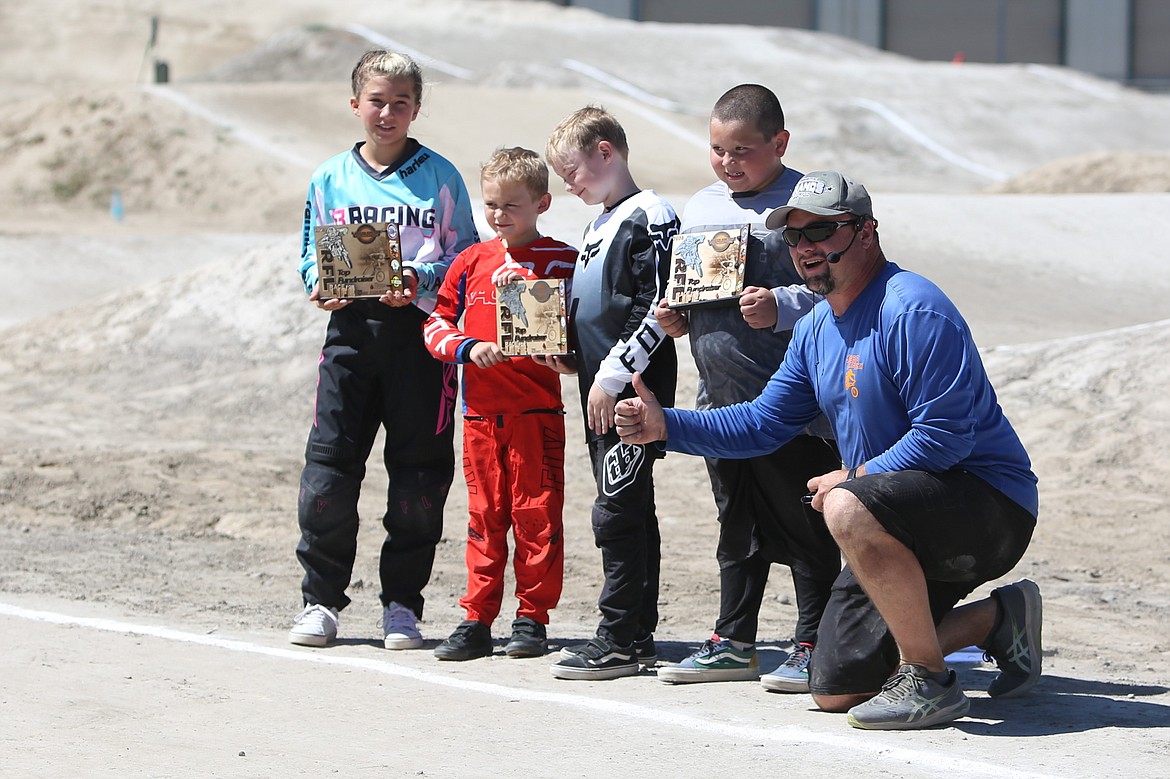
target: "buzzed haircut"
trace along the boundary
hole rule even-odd
[[[496,150],[491,157],[481,168],[481,181],[503,182],[523,185],[536,200],[549,192],[549,176],[548,167],[536,152],[520,147],[501,148]]]
[[[398,79],[405,78],[412,80],[416,102],[421,103],[423,87],[423,80],[421,70],[414,60],[404,54],[378,49],[365,52],[354,68],[351,75],[352,94],[356,98],[360,98],[362,91],[368,82],[374,78]]]
[[[559,163],[575,151],[591,155],[601,141],[608,141],[623,159],[628,159],[629,147],[624,129],[614,116],[600,106],[588,105],[565,118],[552,132],[546,145],[546,155],[550,163]]]
[[[754,124],[765,138],[770,139],[785,129],[784,113],[777,97],[769,88],[756,84],[741,84],[725,92],[718,100],[713,108],[711,118],[722,123],[737,122],[745,124]]]

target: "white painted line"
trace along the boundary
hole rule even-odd
[[[567,69],[575,71],[594,79],[617,92],[634,99],[624,100],[618,97],[617,102],[630,112],[635,114],[689,144],[705,151],[709,149],[709,140],[685,129],[650,110],[645,106],[652,106],[664,110],[680,113],[696,114],[680,104],[652,95],[631,84],[591,66],[572,59],[563,59],[560,64]]]
[[[1031,74],[1044,78],[1097,99],[1113,102],[1118,100],[1124,92],[1124,88],[1119,84],[1109,81],[1104,81],[1084,73],[1053,66],[1032,63],[1024,65],[1024,69]]]
[[[562,59],[560,63],[562,67],[589,77],[617,91],[627,95],[641,102],[663,110],[697,116],[704,116],[706,112],[699,112],[680,103],[654,95],[624,80],[591,65],[572,59]]]
[[[265,152],[292,165],[312,171],[318,163],[300,157],[282,149],[267,138],[235,126],[227,117],[217,114],[195,101],[169,87],[154,85],[143,85],[142,90],[150,94],[169,100],[188,112],[212,124],[220,126],[229,131],[240,141]]]
[[[631,113],[636,114],[652,124],[690,145],[704,151],[709,150],[709,139],[698,135],[683,128],[654,112],[638,102],[620,97],[616,97],[610,104],[619,105]]]
[[[988,348],[986,352],[1005,352],[1028,351],[1041,348],[1099,341],[1126,334],[1170,328],[1170,319],[1151,322],[1141,323],[1112,329],[1036,342],[1000,345]]]
[[[710,719],[602,698],[534,690],[446,677],[439,674],[409,668],[389,661],[329,655],[315,650],[275,648],[211,635],[189,633],[164,627],[141,625],[100,618],[78,617],[0,603],[0,616],[71,627],[80,627],[122,634],[148,636],[165,640],[293,661],[363,670],[411,679],[418,682],[513,700],[526,700],[651,722],[733,739],[804,745],[812,743],[863,755],[869,759],[949,775],[957,773],[966,777],[985,776],[1000,779],[1058,779],[1053,775],[1021,771],[1006,766],[959,758],[942,750],[921,751],[896,747],[877,733],[870,744],[854,735],[848,736],[819,733],[790,725],[780,728],[765,728],[715,722]]]
[[[408,55],[417,62],[433,69],[464,80],[470,80],[476,75],[473,71],[436,59],[393,39],[379,33],[363,25],[353,24],[346,24],[342,29],[362,37],[371,42],[386,49]]]
[[[941,145],[883,104],[863,98],[852,98],[849,103],[876,113],[912,140],[952,164],[976,174],[995,181],[1002,181],[1008,178],[1008,174],[965,158]]]
[[[561,60],[560,66],[591,78],[620,94],[633,98],[631,102],[618,97],[618,102],[628,111],[637,115],[687,143],[705,151],[709,149],[710,139],[699,136],[646,108],[647,104],[659,109],[679,113],[689,113],[694,116],[695,112],[678,103],[652,95],[629,83],[577,60]]]

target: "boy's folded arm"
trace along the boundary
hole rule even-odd
[[[468,336],[455,350],[455,362],[462,364],[467,363],[471,361],[471,350],[477,345],[484,342],[482,340]]]
[[[595,377],[595,383],[612,396],[618,396],[632,380],[633,373],[645,370],[654,351],[669,339],[650,310],[642,320],[632,335],[626,339],[619,340],[601,362]]]
[[[774,333],[793,329],[797,320],[812,310],[816,303],[823,299],[821,295],[816,294],[802,284],[785,285],[772,288],[772,292],[777,304],[777,320],[773,328]]]
[[[423,336],[424,344],[429,353],[437,359],[446,362],[466,363],[469,359],[469,350],[480,341],[469,336],[462,331],[452,322],[438,314],[432,313],[423,326]]]

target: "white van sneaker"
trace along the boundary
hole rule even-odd
[[[294,619],[294,623],[288,635],[288,639],[292,644],[308,646],[322,647],[326,646],[335,640],[337,635],[339,622],[338,613],[336,609],[318,604],[309,604]]]
[[[412,610],[396,602],[392,602],[384,608],[382,623],[384,634],[384,645],[386,649],[398,650],[419,648],[423,646],[423,639],[417,625],[417,618]]]

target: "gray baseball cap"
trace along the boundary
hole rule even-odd
[[[766,219],[766,227],[771,231],[785,226],[789,212],[799,209],[820,216],[837,216],[848,213],[860,216],[872,216],[872,205],[870,197],[864,186],[855,182],[836,171],[814,171],[803,176],[795,186],[787,204],[771,212]]]

